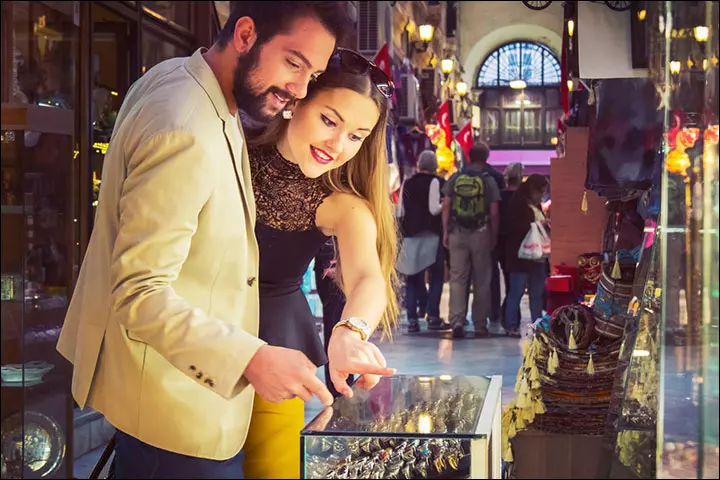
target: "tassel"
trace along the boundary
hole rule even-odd
[[[534,405],[531,405],[530,407],[524,410],[523,410],[522,414],[523,418],[528,425],[533,423],[535,416],[535,409]]]
[[[519,391],[522,394],[527,394],[529,391],[529,386],[527,381],[527,377],[524,376],[521,382],[521,385]],[[520,406],[519,402],[517,406]]]
[[[572,329],[571,329],[569,337],[568,348],[569,350],[573,351],[577,349],[577,346]]]
[[[537,336],[535,336],[533,340],[533,345],[532,343],[533,349],[533,356],[536,356],[542,352],[542,344]]]
[[[517,432],[514,423],[512,423],[509,425],[508,434],[508,438],[512,439],[513,438],[517,435]]]
[[[619,256],[616,252],[614,265],[612,270],[612,274],[611,275],[613,279],[622,279],[622,275],[619,263]]]
[[[522,379],[523,377],[517,379],[514,389],[514,391],[519,392],[521,387]]]
[[[514,461],[512,450],[513,449],[509,446],[506,450],[503,456],[503,460],[508,463],[510,463]]]
[[[539,381],[540,377],[539,371],[537,367],[538,366],[533,366],[530,371],[530,380],[534,382],[535,381]]]
[[[589,361],[587,365],[587,369],[586,370],[589,375],[594,375],[595,373],[595,369],[593,359],[593,355],[591,352]]]
[[[554,347],[553,350],[548,361],[548,373],[551,375],[555,374],[559,365],[559,361],[557,351]]]
[[[544,403],[539,397],[538,400],[536,404],[535,405],[535,413],[538,415],[542,415],[546,413],[546,409]]]
[[[523,340],[521,348],[523,357],[527,357],[530,347],[530,342],[529,344],[528,340]]]
[[[526,425],[526,423],[522,415],[517,415],[515,421],[516,431],[520,431],[524,429]]]
[[[537,390],[541,388],[541,384],[539,380],[533,380],[532,383],[531,387],[533,390]]]
[[[521,409],[527,408],[528,404],[527,395],[526,393],[520,393],[517,398],[517,407]]]
[[[584,191],[581,206],[581,210],[586,216],[588,212],[588,204],[587,195],[587,191]]]

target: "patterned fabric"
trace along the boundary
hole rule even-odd
[[[600,281],[598,285],[597,294],[594,301],[593,308],[595,315],[605,321],[609,321],[616,314],[626,313],[632,294],[632,281],[614,280],[607,272],[603,272]]]
[[[257,221],[273,228],[285,231],[307,231],[315,228],[315,213],[323,200],[332,193],[324,184],[322,178],[311,179],[305,176],[298,165],[283,158],[274,145],[270,146],[251,146],[248,150],[252,173],[252,182],[257,208]]]

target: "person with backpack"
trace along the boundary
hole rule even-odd
[[[480,143],[471,148],[469,154],[469,164],[450,178],[443,188],[444,197],[442,214],[444,230],[443,243],[450,251],[450,303],[449,308],[450,320],[453,326],[453,338],[464,338],[464,325],[467,313],[468,303],[467,281],[472,270],[473,292],[472,317],[476,335],[484,337],[488,335],[487,320],[491,304],[492,252],[496,244],[500,218],[499,211],[500,193],[495,180],[483,170],[491,152],[486,144]]]

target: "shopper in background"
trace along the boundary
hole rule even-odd
[[[505,240],[506,254],[506,267],[510,274],[510,287],[506,299],[506,309],[504,327],[507,335],[520,338],[520,303],[527,287],[530,302],[531,322],[535,321],[543,316],[542,298],[545,287],[546,270],[544,258],[538,261],[522,259],[518,257],[519,248],[531,228],[531,224],[536,221],[544,223],[545,218],[540,205],[548,183],[547,179],[542,175],[532,174],[520,186],[511,199],[508,208],[508,220]]]
[[[505,176],[507,185],[505,189],[500,192],[501,197],[500,204],[500,226],[498,238],[498,243],[494,251],[502,272],[505,289],[505,296],[502,301],[500,311],[500,317],[502,325],[505,325],[504,318],[506,309],[507,299],[510,289],[510,273],[507,268],[506,254],[506,250],[508,239],[508,224],[511,219],[509,209],[511,199],[523,181],[524,169],[522,163],[509,163],[505,170]],[[519,326],[521,317],[519,309],[516,322]]]
[[[500,194],[495,180],[483,171],[490,153],[488,146],[482,143],[473,146],[469,153],[469,164],[450,178],[444,187],[443,213],[444,243],[450,250],[450,318],[453,328],[453,337],[463,338],[468,305],[467,283],[472,267],[473,283],[473,294],[472,317],[476,335],[488,336],[487,321],[491,306],[492,251],[496,244],[499,225],[499,208]]]
[[[435,330],[445,329],[449,325],[440,318],[440,303],[444,281],[445,258],[442,243],[443,230],[441,216],[442,206],[440,193],[445,181],[436,175],[438,165],[435,152],[426,150],[419,155],[416,174],[405,182],[402,191],[401,227],[403,238],[403,252],[406,267],[418,272],[407,276],[405,299],[408,321],[408,333],[420,332],[419,320],[427,314],[428,328]],[[428,277],[429,289],[426,285],[426,272]],[[409,263],[416,264],[411,267]]]
[[[338,38],[349,26],[347,14],[339,2],[234,1],[229,20],[210,50],[200,49],[190,57],[170,59],[151,68],[129,90],[119,113],[105,161],[96,222],[57,347],[74,366],[72,392],[78,405],[99,411],[116,429],[116,478],[236,478],[242,473],[242,450],[252,422],[258,418],[256,394],[269,402],[314,394],[327,405],[333,397],[316,375],[315,366],[301,351],[269,345],[258,337],[258,248],[253,233],[255,210],[247,153],[238,115],[239,107],[263,123],[278,115],[292,99],[305,97],[309,81],[325,70]],[[286,452],[277,450],[275,462],[282,462]],[[261,434],[271,441],[274,434],[267,430]],[[253,454],[245,451],[246,462]]]
[[[338,48],[328,63],[325,71],[310,84],[307,96],[293,107],[291,118],[277,118],[248,150],[257,207],[256,234],[260,251],[259,279],[260,317],[259,337],[270,344],[302,351],[316,368],[328,363],[330,380],[340,394],[351,396],[352,392],[346,381],[349,374],[361,374],[355,385],[366,389],[376,385],[380,375],[390,375],[395,371],[387,368],[384,356],[369,339],[376,327],[389,336],[397,321],[397,309],[395,261],[397,245],[394,205],[390,200],[385,136],[390,103],[395,88],[387,75],[357,52]],[[250,478],[299,478],[301,459],[300,432],[304,425],[304,401],[310,401],[310,392],[304,392],[275,406],[256,397],[257,406],[272,415],[266,422],[252,423],[246,446],[245,475]],[[309,264],[331,235],[336,238],[338,251],[335,278],[344,294],[345,304],[340,321],[333,327],[327,345],[327,356],[316,330],[315,320],[300,286]]]

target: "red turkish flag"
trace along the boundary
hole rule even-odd
[[[452,138],[452,134],[450,122],[450,106],[448,101],[445,101],[438,110],[435,115],[436,120],[444,131],[446,140],[447,147],[450,147]]]
[[[391,73],[389,52],[389,48],[387,43],[385,43],[375,56],[373,63],[389,77],[391,77]]]
[[[456,140],[463,150],[466,158],[469,156],[469,152],[474,143],[474,139],[472,133],[472,127],[471,122],[467,122],[465,126],[459,131],[456,137]]]

